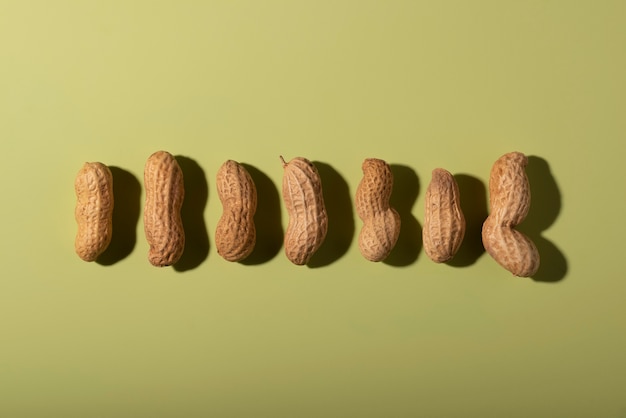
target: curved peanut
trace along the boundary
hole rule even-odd
[[[482,238],[485,249],[496,262],[516,276],[525,277],[530,277],[537,272],[540,262],[540,256],[534,243],[525,235],[513,228],[525,219],[530,206],[530,186],[525,170],[528,160],[524,154],[517,152],[513,152],[504,155],[495,162],[492,168],[489,181],[490,203],[490,213],[483,225],[482,232]]]
[[[429,258],[435,262],[440,263],[448,261],[453,258],[463,241],[466,225],[465,219],[460,206],[459,191],[458,185],[450,172],[441,168],[435,168],[432,173],[432,178],[426,191],[425,204],[425,218],[422,232],[424,249]]]
[[[147,241],[150,246],[148,257],[151,264],[159,267],[172,265],[178,261],[184,251],[185,237],[181,216],[181,210],[184,197],[184,187],[182,170],[173,156],[165,151],[157,151],[148,158],[144,171],[144,180],[146,191],[146,197],[144,211],[144,228]]]
[[[110,169],[105,165],[99,162],[86,162],[79,171],[76,177],[74,186],[77,199],[75,210],[75,216],[78,227],[75,243],[75,251],[80,258],[86,261],[94,261],[109,246],[112,235],[112,215],[114,203],[113,194],[113,179]]]
[[[323,197],[321,181],[318,171],[312,162],[302,157],[297,157],[287,162],[281,157],[284,169],[282,188],[283,197],[286,209],[289,215],[289,221],[284,240],[285,254],[290,261],[297,265],[305,265],[322,244],[326,236],[328,227],[328,220]]]
[[[239,261],[244,259],[253,251],[256,240],[256,230],[253,218],[257,207],[257,194],[255,185],[247,170],[240,164],[232,160],[228,160],[219,169],[217,175],[217,191],[223,207],[223,213],[216,226],[215,240],[217,251],[226,261]]]
[[[388,164],[383,160],[372,158],[364,159],[362,166],[363,176],[357,188],[356,195],[356,210],[359,217],[364,223],[359,235],[358,241],[361,254],[369,261],[382,261],[388,256],[398,240],[401,224],[400,216],[396,210],[390,206],[389,202],[391,195],[393,183],[393,174]]]

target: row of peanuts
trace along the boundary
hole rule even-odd
[[[521,152],[510,152],[498,158],[492,167],[489,180],[489,198],[490,212],[483,224],[482,239],[486,251],[496,262],[516,276],[529,277],[537,272],[540,258],[535,244],[524,234],[514,228],[525,219],[530,206],[530,186],[525,170],[528,160]],[[180,215],[185,193],[182,171],[174,156],[167,151],[157,151],[148,158],[144,171],[145,198],[144,215],[145,236],[150,248],[148,258],[152,265],[161,267],[175,264],[182,256],[185,246],[185,233]],[[285,256],[295,265],[305,265],[324,242],[328,228],[328,219],[322,191],[322,184],[317,168],[307,158],[297,157],[287,161],[280,157],[284,168],[282,194],[289,219],[284,239]],[[389,204],[394,181],[390,166],[382,159],[368,158],[362,164],[363,176],[356,190],[355,207],[362,224],[358,239],[359,250],[365,259],[376,262],[384,260],[390,253],[398,240],[401,225],[399,213]],[[253,251],[256,243],[255,213],[257,205],[257,191],[252,178],[243,165],[230,159],[219,168],[217,175],[217,191],[224,210],[216,226],[215,243],[218,254],[228,261],[242,261]],[[75,216],[78,226],[75,242],[76,254],[85,261],[94,261],[108,246],[112,237],[113,181],[110,169],[101,162],[88,162],[80,169],[75,180],[76,203]],[[443,168],[435,168],[425,198],[425,216],[422,236],[424,249],[429,258],[438,263],[449,261],[454,257],[464,239],[466,224],[460,204],[459,188],[452,174]]]

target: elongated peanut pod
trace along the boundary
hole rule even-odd
[[[144,178],[146,197],[144,211],[144,228],[147,241],[150,247],[148,257],[151,264],[159,267],[172,265],[180,259],[184,250],[185,236],[181,216],[181,211],[184,195],[183,173],[174,156],[165,151],[157,151],[148,158],[144,171]]]
[[[401,221],[398,212],[390,206],[390,200],[393,184],[393,174],[389,165],[383,160],[372,158],[366,158],[362,165],[363,176],[357,188],[355,200],[357,213],[363,224],[358,241],[361,254],[368,260],[376,262],[384,260],[390,253],[397,242],[400,233]]]
[[[466,224],[460,205],[459,188],[452,174],[443,168],[435,168],[432,173],[432,178],[426,191],[425,204],[425,218],[422,232],[424,249],[429,258],[435,262],[440,263],[448,261],[454,257],[462,242],[465,234]]]
[[[105,165],[99,162],[87,162],[80,169],[75,179],[75,191],[77,198],[75,210],[75,216],[78,227],[75,243],[75,251],[80,258],[86,261],[94,261],[109,246],[112,235],[112,216],[114,203],[113,192],[113,179],[110,169]]]
[[[516,276],[525,277],[532,277],[537,271],[540,264],[540,257],[536,246],[527,236],[513,228],[524,220],[529,210],[531,197],[529,183],[525,170],[528,160],[524,154],[517,152],[513,152],[504,155],[495,162],[492,168],[489,181],[490,203],[490,213],[483,225],[482,232],[483,244],[487,252],[496,262]]]
[[[328,221],[323,197],[321,180],[317,169],[313,163],[303,157],[297,157],[287,162],[281,157],[284,169],[282,188],[283,197],[286,209],[289,215],[289,221],[284,240],[285,254],[290,261],[297,265],[305,265],[322,244],[326,236],[328,227]]]
[[[256,230],[254,222],[254,216],[257,205],[257,193],[255,185],[248,171],[240,164],[232,160],[228,160],[219,169],[217,175],[217,191],[223,207],[223,212],[216,226],[215,240],[217,251],[226,261],[239,261],[244,259],[253,251],[256,240]]]

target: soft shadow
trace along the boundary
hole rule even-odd
[[[465,174],[458,174],[454,176],[459,188],[460,200],[460,206],[466,221],[466,230],[464,238],[458,251],[453,258],[445,263],[454,267],[466,267],[475,263],[482,255],[485,251],[482,241],[482,226],[488,214],[486,187],[481,180],[473,176]]]
[[[210,245],[206,226],[204,218],[204,211],[207,203],[208,195],[208,185],[204,171],[195,160],[184,156],[177,155],[175,157],[183,173],[185,191],[185,195],[181,211],[181,215],[185,233],[185,249],[179,261],[172,266],[176,271],[181,272],[197,268],[208,256]]]
[[[284,235],[281,220],[281,202],[279,193],[277,188],[268,176],[257,168],[248,164],[242,163],[241,165],[248,171],[255,185],[257,192],[257,207],[254,219],[256,231],[256,241],[255,246],[251,254],[239,263],[246,265],[256,265],[266,263],[275,257],[282,247]]]
[[[352,198],[348,184],[344,178],[329,164],[317,161],[313,161],[321,178],[324,201],[328,217],[328,230],[327,235],[323,243],[307,264],[308,267],[314,268],[326,266],[336,261],[346,254],[351,244],[355,231],[355,225],[352,202]]]
[[[106,266],[115,264],[130,255],[136,245],[137,237],[137,225],[139,220],[141,208],[141,185],[138,179],[130,172],[115,166],[109,166],[113,179],[113,194],[114,202],[112,218],[112,235],[110,244],[104,252],[100,255],[96,261],[98,264]]]
[[[526,170],[530,185],[531,193],[531,207],[525,220],[519,225],[518,229],[528,235],[536,245],[540,255],[540,266],[537,273],[533,276],[533,280],[543,282],[558,282],[566,276],[568,269],[568,263],[566,257],[556,245],[540,234],[550,227],[558,217],[562,205],[561,194],[555,179],[546,160],[536,156],[529,156]]]
[[[420,186],[418,177],[416,173],[412,168],[403,165],[391,164],[390,167],[394,177],[393,189],[390,201],[391,206],[397,210],[401,218],[401,228],[398,240],[395,246],[387,258],[382,262],[392,266],[407,266],[413,264],[417,259],[421,249],[422,243],[422,229],[419,223],[412,213],[413,207],[418,197]]]

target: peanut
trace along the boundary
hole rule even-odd
[[[253,218],[257,207],[257,193],[255,185],[248,171],[240,164],[232,160],[227,160],[219,169],[217,175],[217,191],[223,207],[223,212],[217,224],[215,238],[217,251],[226,261],[239,261],[244,259],[253,251],[256,240],[256,230]]]
[[[280,156],[284,170],[282,188],[283,197],[286,209],[289,215],[289,221],[284,240],[285,254],[290,261],[297,265],[305,265],[322,244],[326,236],[328,227],[328,220],[323,197],[321,180],[317,169],[313,163],[303,157],[297,157],[287,162]]]
[[[94,261],[109,246],[112,235],[112,215],[114,203],[113,192],[113,179],[110,169],[105,165],[99,162],[87,162],[80,169],[75,180],[75,191],[77,198],[75,210],[75,216],[78,227],[75,243],[75,251],[80,258],[86,261]]]
[[[443,168],[437,168],[432,171],[432,178],[426,190],[425,205],[425,218],[422,232],[424,249],[429,258],[437,263],[446,262],[453,258],[460,246],[464,237],[466,226],[465,218],[460,207],[459,188],[452,174]]]
[[[150,247],[148,257],[151,264],[159,267],[172,265],[179,260],[184,250],[185,236],[181,216],[181,211],[184,195],[183,173],[174,156],[165,151],[157,151],[148,158],[144,171],[144,180],[146,191],[146,197],[144,209],[144,228],[147,241]]]
[[[363,176],[357,188],[355,201],[357,214],[363,222],[358,241],[361,254],[368,260],[377,262],[383,260],[388,256],[398,240],[401,224],[399,213],[389,205],[393,184],[393,174],[388,164],[383,160],[372,158],[366,158],[362,164]]]
[[[525,170],[528,160],[524,154],[517,152],[511,152],[504,155],[495,162],[491,170],[489,181],[489,193],[490,213],[483,224],[482,233],[483,244],[487,252],[496,262],[516,276],[525,277],[531,277],[537,272],[540,262],[540,256],[534,243],[523,233],[513,228],[524,220],[529,210],[531,197],[529,182]]]

